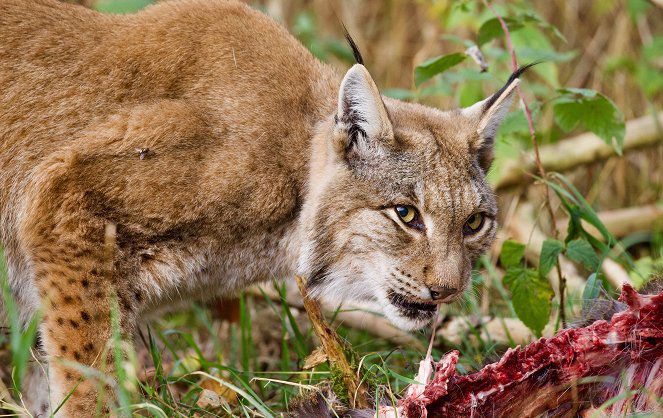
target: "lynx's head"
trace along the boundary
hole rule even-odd
[[[373,301],[393,323],[404,329],[420,328],[431,320],[438,304],[452,302],[469,286],[471,269],[478,257],[490,247],[496,232],[496,200],[484,177],[492,161],[494,137],[499,124],[509,109],[521,70],[515,73],[501,90],[489,98],[465,109],[444,112],[420,105],[383,98],[365,67],[357,63],[347,72],[340,86],[336,116],[321,128],[314,143],[308,197],[302,215],[305,236],[299,262],[299,272],[308,278],[308,287],[310,294],[338,301]]]

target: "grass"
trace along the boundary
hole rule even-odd
[[[330,381],[331,373],[325,363],[308,371],[300,370],[305,358],[317,347],[304,312],[269,298],[243,295],[239,304],[239,321],[235,323],[213,317],[210,310],[203,306],[195,305],[189,310],[168,315],[142,328],[132,349],[119,336],[117,315],[113,315],[113,337],[106,350],[114,354],[117,381],[94,369],[78,366],[82,373],[108,383],[115,393],[113,410],[119,417],[134,414],[162,417],[215,416],[280,416],[295,398],[312,393],[313,387]],[[396,346],[367,332],[340,326],[338,331],[359,354],[362,372],[370,383],[373,395],[385,400],[396,399],[412,381],[423,353],[414,349]],[[25,332],[19,324],[13,302],[8,295],[6,282],[3,278],[5,303],[10,313],[10,326],[4,342],[10,353],[11,376],[7,379],[12,400],[3,400],[1,404],[8,414],[22,410],[21,395],[19,389],[22,376],[30,362],[37,321],[33,321]],[[459,347],[453,347],[444,342],[435,346],[433,353],[436,359],[450,348],[460,348],[465,362],[459,367],[465,372],[475,369],[488,357],[495,356],[503,347],[497,347],[489,341],[480,341],[478,345],[466,339]],[[469,292],[464,303],[470,310],[479,303],[474,292]],[[204,404],[200,400],[204,390],[207,396],[212,392],[217,395],[212,403]],[[427,331],[414,334],[425,345],[430,337]],[[276,285],[285,301],[285,286]]]

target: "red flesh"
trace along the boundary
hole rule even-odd
[[[629,306],[628,310],[614,314],[610,321],[597,321],[587,327],[561,330],[555,337],[548,339],[543,338],[522,348],[511,349],[497,362],[486,366],[478,372],[467,375],[458,375],[455,370],[459,352],[454,351],[443,357],[435,366],[435,376],[421,394],[403,399],[400,404],[408,418],[467,417],[534,417],[544,414],[556,417],[574,417],[582,410],[619,396],[624,398],[603,411],[612,416],[623,416],[627,413],[649,411],[663,411],[663,293],[655,296],[639,295],[630,285],[624,285],[620,299]]]

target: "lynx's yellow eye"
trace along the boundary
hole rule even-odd
[[[417,212],[415,208],[411,206],[396,206],[396,211],[398,215],[403,222],[407,224],[411,222],[416,218],[417,214]]]
[[[483,225],[485,220],[485,216],[481,213],[475,213],[469,217],[464,226],[464,235],[471,235],[479,231]]]

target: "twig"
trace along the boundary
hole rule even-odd
[[[516,86],[528,124],[529,130],[537,167],[541,178],[546,178],[546,172],[544,167],[541,163],[539,152],[538,144],[534,127],[532,115],[520,86]],[[511,56],[512,70],[515,71],[518,69],[517,57],[512,42],[510,32],[506,23],[487,0],[482,1],[491,11],[499,21],[504,32],[508,48]],[[565,294],[566,280],[562,273],[558,258],[556,264],[558,274],[559,284],[560,309],[559,313],[562,326],[566,328],[565,301]],[[554,238],[558,238],[558,232],[556,224],[556,219],[550,201],[549,188],[545,187],[545,203],[551,222],[551,231]]]
[[[315,332],[322,345],[324,351],[327,355],[332,371],[336,370],[341,374],[341,378],[349,399],[351,408],[368,408],[367,393],[365,386],[361,384],[361,377],[355,378],[355,374],[346,356],[347,347],[334,330],[329,327],[322,313],[319,303],[308,296],[304,281],[301,277],[296,276],[296,281],[303,299],[305,309],[313,326]]]

